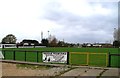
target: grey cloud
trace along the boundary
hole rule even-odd
[[[100,2],[101,6],[104,6],[102,7],[107,8],[113,10],[113,14],[112,12],[111,14],[106,16],[100,15],[96,15],[89,17],[84,17],[76,15],[73,14],[66,11],[60,10],[60,5],[58,6],[56,5],[52,6],[54,5],[50,6],[49,4],[49,9],[46,10],[46,14],[45,14],[44,18],[57,23],[60,25],[64,25],[64,27],[63,31],[71,30],[74,32],[70,32],[68,33],[72,35],[68,37],[67,35],[63,37],[67,37],[65,38],[70,41],[70,40],[73,41],[73,40],[78,41],[92,41],[90,42],[97,41],[103,41],[108,39],[113,37],[111,36],[113,35],[112,32],[114,27],[117,27],[117,14],[118,13],[114,14],[116,11],[117,7],[114,6],[116,6],[115,4],[117,3],[105,3],[101,4]],[[101,31],[101,30],[107,33],[108,34],[102,34],[107,36],[105,37],[110,37],[108,38],[104,38],[106,39],[102,40],[103,38],[101,40],[102,35],[97,34],[99,31]],[[83,30],[80,28],[86,29],[87,34],[84,34],[83,31],[81,35],[81,30]],[[94,6],[98,4],[93,3],[93,4],[90,5],[94,5]],[[80,33],[80,34],[76,35],[77,32]],[[94,31],[96,32],[93,33],[90,32]],[[60,29],[59,31],[61,31]],[[67,32],[66,34],[68,34]],[[95,33],[96,33],[95,35],[94,33]],[[92,38],[91,36],[92,34]],[[111,5],[113,6],[110,6]]]
[[[75,42],[84,43],[82,42],[90,43],[88,42],[94,43],[98,42],[103,43],[101,42],[109,41],[105,38],[107,37],[109,36],[106,36],[106,33],[105,35],[100,35],[92,33],[89,34],[88,32],[87,34],[77,35],[72,35],[69,37],[65,37],[65,41],[66,40],[70,42]],[[103,36],[105,37],[104,39]]]
[[[104,8],[108,8],[109,9],[118,7],[118,2],[89,2],[91,6],[92,5],[93,6],[100,5]]]

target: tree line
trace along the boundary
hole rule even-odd
[[[65,41],[59,41],[61,40],[58,41],[56,37],[53,37],[50,41],[49,38],[45,38],[40,41],[42,43],[38,43],[40,42],[36,40],[24,39],[20,42],[16,43],[17,39],[15,36],[16,35],[10,34],[6,35],[2,40],[1,43],[4,44],[16,44],[17,46],[21,46],[25,45],[30,46],[32,45],[37,46],[41,46],[54,47],[72,47],[76,45],[76,44],[64,42]]]
[[[114,36],[113,46],[117,48],[120,47],[120,27],[116,28],[118,29],[115,28],[114,33],[113,37]]]
[[[70,47],[79,46],[79,43],[75,44],[73,43],[69,43],[62,41],[56,39],[58,38],[54,37],[51,37],[42,39],[39,44],[39,41],[35,40],[25,39],[20,42],[16,43],[17,39],[15,36],[16,35],[10,34],[9,34],[7,35],[2,39],[1,43],[4,44],[15,44],[19,46],[28,45],[29,46],[33,45],[36,46],[40,46],[55,47]],[[114,36],[113,47],[117,48],[120,47],[120,28],[119,28],[114,32]],[[84,47],[84,44],[81,46]]]

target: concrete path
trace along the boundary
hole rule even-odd
[[[103,72],[105,70],[101,69],[96,69],[82,68],[77,68],[72,70],[71,70],[61,75],[62,76],[95,76],[95,77],[100,75],[102,71]]]
[[[62,71],[67,71],[63,69],[62,68],[66,67],[66,69],[69,65],[55,64],[41,63],[26,62],[17,61],[3,60],[2,61],[5,62],[11,63],[15,63],[18,64],[16,63],[20,64],[18,63],[22,64],[26,64],[39,65],[46,65],[56,67],[63,67],[60,69],[54,70],[54,72],[55,70],[57,75],[62,76],[82,76],[80,77],[88,76],[92,76],[90,77],[94,76],[96,78],[97,77],[102,78],[106,78],[106,76],[110,76],[107,78],[111,77],[112,78],[120,78],[120,68],[108,68],[96,67],[92,67],[86,66],[88,67],[82,66],[84,67],[80,66],[76,66],[78,67],[74,66],[75,67],[77,68],[74,69],[70,69],[72,70],[65,72],[64,74],[60,74],[64,72]],[[56,71],[58,70],[62,70],[59,72]],[[51,71],[53,71],[52,69]],[[1,60],[0,61],[1,63]]]
[[[103,76],[120,76],[120,68],[109,68],[109,69],[105,71],[102,75]]]
[[[100,76],[100,74],[105,70],[99,69],[90,69],[85,73],[84,73],[81,75],[79,76]]]
[[[116,68],[100,69],[90,68],[77,68],[73,69],[61,75],[62,76],[79,76],[83,77],[87,76],[85,77],[90,76],[93,78],[99,77],[100,78],[106,78],[108,76],[112,78],[120,78],[120,69]]]
[[[61,75],[62,76],[78,76],[86,72],[87,70],[88,72],[88,68],[75,68],[77,69],[73,69]]]

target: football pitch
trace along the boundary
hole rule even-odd
[[[36,62],[40,62],[41,64],[42,60],[42,52],[67,52],[69,53],[68,60],[69,58],[68,63],[68,64],[75,65],[82,65],[97,66],[108,66],[110,62],[110,66],[113,67],[120,67],[120,62],[119,64],[120,58],[119,60],[120,56],[111,56],[110,60],[108,54],[119,54],[119,52],[118,48],[75,48],[59,47],[47,47],[45,48],[10,48],[2,49],[3,54],[5,58],[5,60],[14,60],[23,61]],[[15,57],[14,55],[14,51],[16,51],[15,53]]]

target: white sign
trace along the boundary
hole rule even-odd
[[[42,54],[42,58],[43,62],[47,62],[58,63],[67,63],[67,52],[43,52]]]
[[[0,52],[0,61],[2,57],[3,59],[4,57],[1,50]]]

